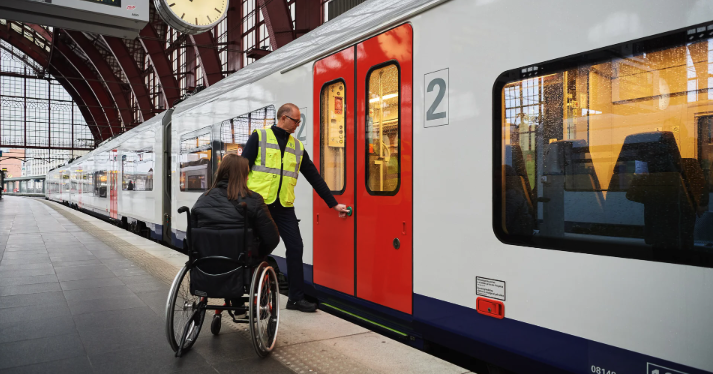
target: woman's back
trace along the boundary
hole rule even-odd
[[[240,196],[235,200],[228,200],[227,187],[228,183],[225,179],[217,182],[215,187],[200,197],[193,207],[192,211],[193,227],[198,229],[227,230],[242,229],[245,224],[244,209],[247,207],[247,224],[254,238],[258,240],[259,246],[259,256],[263,257],[272,252],[279,242],[279,233],[276,226],[262,197],[256,193],[248,194],[244,197]],[[245,208],[241,204],[245,202]],[[208,231],[199,230],[203,233]]]

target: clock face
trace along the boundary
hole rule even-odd
[[[181,32],[191,34],[197,34],[212,29],[226,14],[228,7],[228,0],[154,0],[155,6],[161,16],[167,24]]]

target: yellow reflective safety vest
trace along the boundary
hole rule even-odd
[[[263,198],[266,204],[272,204],[277,198],[279,188],[281,205],[285,207],[293,207],[295,198],[294,189],[298,178],[304,147],[299,140],[290,135],[285,148],[284,156],[281,157],[281,150],[275,135],[271,129],[256,129],[259,139],[259,151],[249,175],[247,186],[251,190],[260,194]],[[280,175],[282,175],[282,184],[280,187]]]

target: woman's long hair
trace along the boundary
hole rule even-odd
[[[244,198],[247,195],[251,195],[251,191],[247,188],[247,180],[250,169],[248,160],[236,154],[227,154],[221,160],[212,185],[206,194],[216,187],[221,180],[228,180],[227,195],[229,200],[237,200],[239,196]]]

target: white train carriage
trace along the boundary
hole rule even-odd
[[[105,142],[88,154],[74,161],[69,165],[50,171],[47,176],[50,189],[47,194],[49,199],[58,201],[102,217],[115,220],[123,226],[143,235],[158,240],[163,237],[163,178],[161,178],[163,168],[163,140],[164,126],[162,113],[126,133]]]
[[[181,248],[186,227],[175,208],[190,205],[209,187],[221,156],[240,152],[252,130],[272,126],[278,105],[291,101],[301,109],[303,124],[296,133],[339,201],[353,208],[353,216],[342,220],[318,198],[305,180],[297,184],[295,206],[303,235],[306,291],[320,300],[322,308],[424,348],[445,347],[517,372],[636,373],[713,373],[713,214],[710,202],[713,189],[713,79],[713,6],[704,1],[653,2],[604,0],[594,3],[510,0],[392,0],[367,2],[177,105],[164,119],[170,134],[171,171],[164,174],[163,212],[172,218],[163,238]],[[283,245],[273,253],[280,270],[286,272]],[[127,216],[142,200],[125,205]],[[94,155],[115,149],[103,145]],[[65,195],[50,188],[49,197]],[[63,181],[64,173],[47,180]]]

